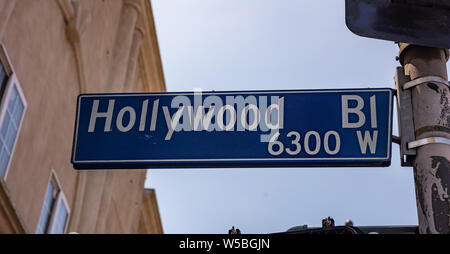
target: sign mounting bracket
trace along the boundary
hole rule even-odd
[[[397,106],[398,117],[398,121],[400,140],[400,152],[401,166],[406,167],[412,166],[413,160],[416,155],[416,150],[408,147],[408,143],[415,141],[416,139],[413,126],[414,126],[411,96],[411,89],[404,89],[405,85],[412,81],[410,81],[409,77],[405,76],[403,67],[397,67],[396,72],[395,78]]]

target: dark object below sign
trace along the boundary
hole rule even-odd
[[[392,41],[409,43],[417,45],[441,48],[450,48],[450,2],[446,1],[426,0],[346,0],[346,22],[347,26],[353,33],[365,37],[381,39]]]
[[[321,228],[309,228],[306,226],[298,228],[296,227],[287,231],[288,232],[274,233],[277,234],[287,234],[291,235],[304,234],[318,235],[341,234],[419,234],[417,226],[364,226],[360,227],[352,226],[337,226]]]

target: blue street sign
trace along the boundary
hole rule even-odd
[[[393,93],[392,89],[347,89],[339,90],[268,91],[234,92],[149,93],[133,94],[82,94],[78,98],[73,149],[71,161],[76,169],[177,168],[220,167],[270,167],[389,166],[391,158],[392,102]]]

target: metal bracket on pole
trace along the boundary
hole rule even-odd
[[[403,86],[402,86],[404,90],[409,89],[418,85],[423,84],[429,82],[431,82],[443,84],[447,86],[449,86],[449,82],[446,80],[440,77],[436,76],[425,76],[427,77],[423,77],[413,80],[414,81],[409,81],[403,84]]]
[[[444,144],[450,145],[450,139],[443,137],[427,137],[429,138],[425,138],[414,141],[408,143],[408,147],[409,149],[413,149],[419,147],[429,144],[439,143]]]
[[[405,89],[404,85],[411,81],[408,77],[404,75],[404,67],[396,67],[395,84],[396,84],[397,112],[398,122],[400,141],[400,154],[401,166],[413,166],[413,160],[416,155],[416,150],[408,147],[408,144],[415,141],[416,139],[414,131],[413,113],[412,109],[411,90],[409,89]]]
[[[425,145],[435,143],[450,144],[450,139],[443,137],[432,137],[416,140],[414,130],[413,113],[412,109],[411,90],[410,88],[426,83],[431,82],[443,84],[449,86],[449,82],[438,76],[430,76],[422,77],[412,81],[410,81],[409,77],[404,75],[404,67],[397,67],[395,76],[397,104],[398,122],[400,141],[400,148],[401,166],[412,166],[413,160],[416,155],[416,151],[415,148]]]

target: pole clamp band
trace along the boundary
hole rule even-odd
[[[427,138],[421,139],[415,141],[409,142],[408,145],[408,149],[411,149],[423,146],[429,144],[439,143],[444,144],[450,145],[450,139],[442,137],[431,137]]]
[[[409,89],[418,85],[429,82],[433,82],[443,84],[447,86],[450,86],[448,81],[438,76],[426,76],[404,83],[403,88],[403,90]]]

